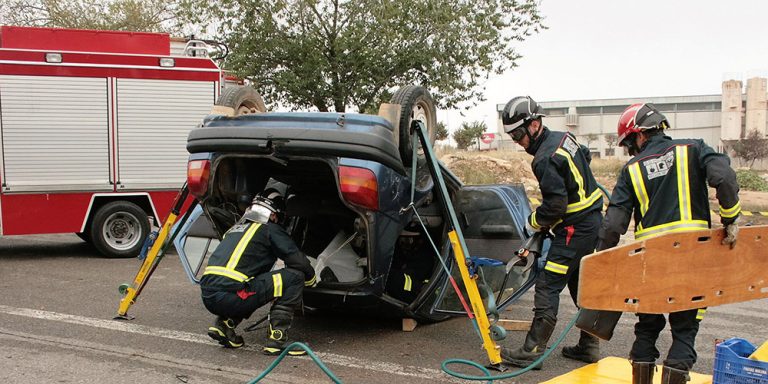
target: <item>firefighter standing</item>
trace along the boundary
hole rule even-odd
[[[542,115],[536,102],[529,97],[520,96],[508,101],[502,113],[502,121],[507,134],[533,156],[532,168],[537,178],[542,196],[542,203],[528,218],[528,226],[534,231],[551,231],[554,235],[544,271],[540,274],[535,284],[534,315],[531,327],[522,346],[516,349],[503,348],[501,355],[505,362],[517,366],[527,366],[544,352],[556,324],[559,304],[559,295],[567,284],[572,298],[576,304],[578,288],[578,270],[581,257],[594,251],[601,221],[602,195],[589,167],[590,156],[588,149],[578,144],[574,136],[566,132],[551,131],[542,124]],[[586,362],[596,362],[599,357],[598,338],[582,331],[577,346],[563,348],[563,356]],[[541,370],[541,364],[534,367]]]
[[[229,230],[211,256],[201,280],[202,300],[207,309],[217,317],[213,326],[209,327],[208,335],[227,348],[237,348],[243,346],[243,338],[235,333],[236,326],[263,305],[272,302],[269,317],[269,334],[263,349],[264,354],[276,355],[282,352],[287,344],[287,332],[291,325],[294,311],[300,306],[304,287],[317,285],[314,271],[305,255],[301,252],[285,230],[278,223],[284,207],[284,197],[275,189],[268,189],[253,199],[253,205],[247,210],[242,219]],[[285,269],[270,270],[278,258],[284,261]],[[291,350],[290,355],[306,354],[304,350]]]
[[[632,158],[623,168],[616,184],[599,236],[598,250],[610,248],[618,243],[620,235],[626,233],[633,211],[635,224],[635,239],[639,240],[663,234],[707,229],[711,225],[707,183],[717,190],[721,219],[726,231],[725,243],[733,245],[737,239],[738,227],[736,221],[741,211],[738,196],[739,187],[727,156],[716,152],[701,140],[686,139],[674,140],[662,133],[669,126],[668,121],[652,104],[633,104],[624,111],[618,123],[618,140],[621,146],[627,147]],[[688,380],[687,372],[691,369],[697,358],[693,344],[705,309],[669,313],[669,319],[673,340],[662,370],[662,383],[681,384]],[[630,353],[633,367],[633,384],[651,384],[654,373],[656,360],[660,355],[655,343],[666,322],[662,314],[638,314],[639,320],[635,326],[635,340]]]

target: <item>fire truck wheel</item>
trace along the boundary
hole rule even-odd
[[[249,86],[234,86],[225,89],[221,94],[215,105],[231,108],[234,110],[234,116],[238,116],[247,114],[262,113],[266,112],[266,107],[262,97],[255,89]]]
[[[137,256],[149,232],[149,223],[146,212],[135,204],[127,201],[115,201],[102,206],[94,215],[90,231],[93,245],[100,253],[109,258],[124,258]]]
[[[436,109],[434,101],[427,89],[421,86],[410,85],[402,87],[395,92],[391,99],[391,104],[401,104],[401,113],[399,123],[399,148],[402,161],[406,167],[410,167],[412,159],[412,149],[411,136],[409,130],[411,122],[415,120],[419,120],[423,122],[427,131],[427,137],[430,143],[434,143],[436,132]]]

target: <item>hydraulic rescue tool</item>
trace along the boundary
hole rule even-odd
[[[144,244],[149,250],[132,284],[123,283],[119,286],[119,290],[123,297],[120,302],[118,312],[116,319],[130,320],[133,318],[128,316],[127,312],[130,307],[136,300],[159,263],[163,257],[167,246],[173,242],[178,230],[169,237],[168,235],[182,210],[187,199],[189,191],[186,182],[176,197],[172,209],[157,236],[152,244]],[[194,199],[191,204],[186,210],[185,217],[190,213],[198,201]],[[148,236],[147,242],[153,241],[152,236]],[[182,222],[187,219],[183,217]]]
[[[425,156],[428,167],[435,184],[434,192],[439,195],[442,206],[450,227],[448,235],[456,262],[460,272],[471,306],[471,311],[465,306],[466,311],[482,340],[483,346],[488,356],[492,369],[505,370],[501,364],[500,347],[496,344],[496,340],[504,339],[505,331],[499,325],[491,324],[478,286],[479,270],[476,266],[476,261],[470,257],[459,223],[457,216],[453,208],[449,194],[431,145],[427,141],[423,122],[414,119],[410,127],[414,140],[418,138]],[[413,145],[414,154],[412,167],[415,171],[417,158],[416,153],[418,145]],[[487,292],[489,304],[493,302],[493,292]],[[454,285],[458,296],[462,297],[458,287]],[[494,318],[499,319],[496,313]],[[495,312],[495,307],[491,312]]]
[[[512,259],[507,263],[505,271],[508,275],[514,266],[522,264],[524,265],[523,272],[530,270],[533,266],[537,258],[542,254],[543,248],[543,242],[546,238],[551,237],[551,233],[546,231],[538,231],[528,238],[518,251],[514,254],[519,258],[515,259]],[[534,257],[530,257],[532,253]]]

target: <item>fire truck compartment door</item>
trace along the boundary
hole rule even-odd
[[[186,167],[189,153],[185,150],[188,133],[202,122],[203,117],[209,113],[214,103],[215,83],[208,81],[158,80],[146,79],[117,79],[117,121],[118,143],[118,190],[167,187],[176,188],[186,180]]]
[[[57,190],[108,190],[112,188],[110,184],[109,119],[107,78],[28,76],[0,75],[0,102],[2,114],[2,161],[0,165],[4,192],[45,191]]]

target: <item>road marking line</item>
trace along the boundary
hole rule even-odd
[[[78,339],[71,339],[52,336],[45,336],[20,332],[0,327],[0,340],[6,339],[27,345],[31,343],[43,345],[48,345],[67,350],[121,358],[129,356],[132,362],[138,361],[150,365],[183,370],[212,377],[223,378],[240,382],[244,382],[257,376],[260,372],[256,370],[249,370],[228,366],[222,366],[188,358],[179,358],[165,354],[144,351],[122,346],[110,346]],[[270,382],[289,383],[295,383],[297,378],[288,374],[270,373],[269,378]],[[313,384],[327,381],[312,380]]]
[[[189,342],[201,344],[212,345],[213,341],[207,336],[187,332],[127,323],[123,321],[98,319],[80,316],[40,310],[13,307],[0,305],[0,313],[26,317],[100,328],[111,330]],[[324,363],[337,365],[350,368],[362,369],[403,376],[434,380],[449,381],[448,376],[439,370],[364,359],[331,353],[318,352],[317,354]],[[252,346],[246,346],[242,349],[260,352],[259,348]],[[299,357],[304,360],[310,357]]]

